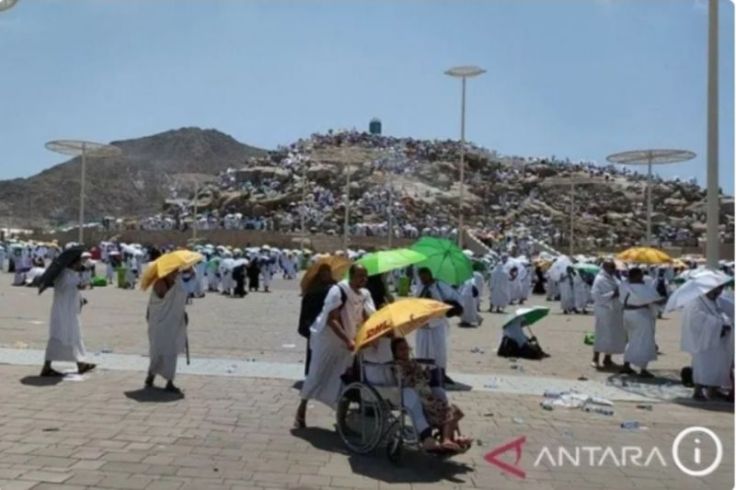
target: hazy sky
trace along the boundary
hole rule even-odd
[[[484,67],[489,73],[468,83],[467,135],[470,140],[505,154],[552,155],[603,162],[608,153],[644,147],[673,147],[694,150],[698,156],[691,163],[660,167],[661,175],[705,178],[707,5],[705,0],[567,0],[403,1],[93,0],[20,0],[15,8],[0,15],[0,178],[26,177],[64,159],[42,147],[48,139],[80,138],[104,141],[137,137],[184,126],[216,128],[254,146],[271,148],[328,128],[366,127],[372,116],[382,118],[385,134],[423,138],[458,138],[460,83],[442,74],[449,66],[472,63]],[[722,187],[732,193],[734,160],[733,5],[723,0],[720,11],[720,155]]]

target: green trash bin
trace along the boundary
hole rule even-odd
[[[124,266],[120,266],[116,269],[117,279],[117,287],[120,288],[126,288],[126,276],[127,270]]]
[[[403,276],[399,278],[398,283],[397,292],[399,297],[405,297],[409,296],[410,284],[410,278],[407,276]]]

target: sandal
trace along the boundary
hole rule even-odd
[[[78,366],[78,374],[83,374],[92,370],[96,368],[96,364],[86,363],[80,363]]]
[[[168,392],[176,394],[182,394],[182,390],[174,385],[173,383],[169,381],[164,389]]]
[[[42,369],[41,373],[40,374],[41,377],[62,377],[65,375],[51,368],[47,368],[49,369]]]

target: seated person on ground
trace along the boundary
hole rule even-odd
[[[523,330],[523,318],[519,317],[503,326],[503,336],[497,354],[502,357],[516,357],[537,360],[550,356],[543,351],[535,336],[528,337]]]

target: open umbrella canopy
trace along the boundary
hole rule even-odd
[[[334,281],[340,281],[348,271],[352,263],[348,258],[342,255],[327,255],[329,256],[322,257],[309,267],[302,278],[300,286],[303,293],[317,275],[320,268],[326,264],[330,268]]]
[[[709,270],[706,270],[692,276],[689,280],[673,292],[669,298],[665,307],[665,311],[669,312],[683,307],[692,301],[716,288],[733,282],[733,278],[723,273]]]
[[[417,264],[420,267],[426,267],[431,271],[434,278],[452,285],[459,285],[463,283],[472,276],[472,265],[470,259],[464,254],[462,250],[449,240],[429,237],[424,237],[411,246],[413,250],[425,255],[427,259]]]
[[[521,308],[517,309],[515,313],[509,316],[504,323],[504,327],[519,318],[522,318],[522,325],[529,326],[540,320],[549,314],[550,307],[534,306],[533,307]]]
[[[598,265],[589,263],[577,263],[573,265],[574,269],[589,273],[589,274],[596,275],[600,271],[600,267]]]
[[[684,262],[681,259],[675,258],[670,265],[672,268],[683,269],[687,269],[689,266]]]
[[[76,246],[67,249],[60,253],[52,262],[38,280],[39,294],[49,287],[52,287],[55,281],[64,269],[81,259],[81,256],[84,251],[84,248],[80,246]]]
[[[559,282],[563,276],[567,273],[567,267],[571,266],[573,265],[571,259],[565,255],[561,255],[555,260],[547,272],[551,280],[555,282]]]
[[[404,268],[423,261],[427,259],[426,255],[408,248],[396,249],[376,252],[365,255],[356,262],[362,265],[366,268],[369,276],[380,274],[393,270]]]
[[[160,256],[146,268],[141,279],[141,287],[144,291],[157,280],[162,278],[175,271],[183,270],[193,266],[205,258],[200,253],[187,250],[178,250]]]
[[[451,306],[435,300],[420,298],[407,298],[398,300],[383,307],[368,318],[359,329],[355,341],[355,350],[357,351],[371,342],[392,331],[404,337],[433,319],[444,317]]]
[[[616,258],[624,262],[639,264],[662,264],[671,262],[672,258],[663,251],[649,247],[634,247],[623,251],[616,256]]]

